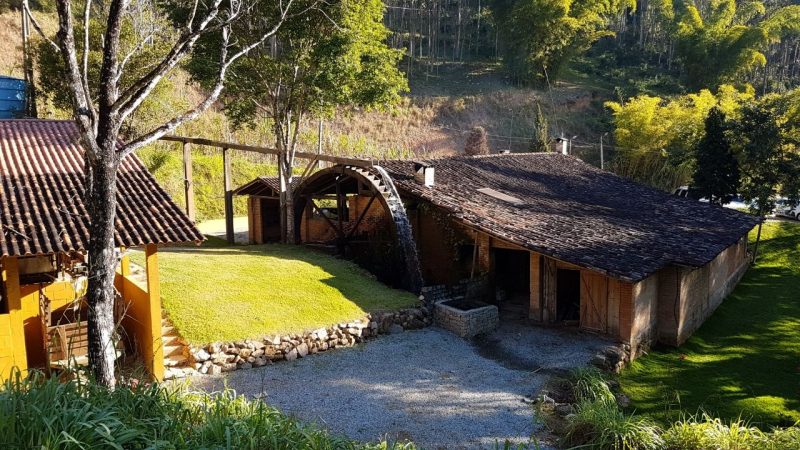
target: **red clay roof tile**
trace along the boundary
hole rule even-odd
[[[58,252],[83,251],[87,245],[89,219],[82,201],[83,190],[83,151],[80,145],[77,126],[71,121],[37,120],[0,120],[0,199],[2,203],[0,211],[0,256],[38,255]],[[148,172],[136,155],[130,155],[120,165],[118,181],[118,202],[116,226],[116,245],[130,247],[148,244],[199,242],[204,239],[201,233]]]

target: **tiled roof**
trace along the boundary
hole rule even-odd
[[[280,192],[280,179],[276,176],[271,177],[261,176],[238,188],[233,191],[233,195],[261,196],[265,197],[278,196]],[[292,186],[295,187],[300,183],[301,177],[297,176],[292,178]]]
[[[83,151],[80,145],[77,125],[70,121],[32,120],[0,120],[0,200],[1,204],[0,217],[0,256],[42,255],[57,252],[83,251],[88,243],[88,231],[89,219],[83,203]],[[118,246],[134,247],[149,244],[201,242],[204,238],[194,225],[147,171],[136,155],[130,155],[120,164],[118,180],[118,202],[115,241]]]
[[[737,211],[676,197],[595,168],[575,158],[552,153],[479,156],[459,156],[428,161],[435,168],[435,184],[429,188],[414,180],[412,161],[387,161],[380,164],[390,173],[402,196],[409,194],[426,200],[446,210],[465,224],[531,250],[628,281],[637,281],[670,264],[701,267],[748,232],[758,222],[755,218]]]

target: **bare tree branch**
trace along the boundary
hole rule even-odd
[[[148,40],[149,40],[154,36],[155,32],[150,32],[145,38],[141,39],[131,51],[127,53],[119,65],[118,72],[116,78],[114,79],[114,83],[118,84],[130,59],[146,45]]]
[[[84,34],[83,49],[83,53],[82,57],[83,61],[83,76],[82,74],[84,94],[86,95],[85,100],[87,104],[92,111],[94,116],[96,110],[95,109],[91,97],[89,85],[88,63],[90,48],[90,20],[92,0],[85,0],[84,9],[84,19],[83,30]]]
[[[161,137],[172,132],[183,124],[196,118],[214,104],[223,90],[227,71],[234,62],[258,46],[275,33],[285,20],[285,14],[277,24],[258,40],[243,48],[232,56],[228,57],[227,52],[229,37],[229,28],[223,29],[222,61],[215,85],[205,99],[196,107],[178,116],[158,127],[127,143],[121,150],[121,159],[140,148],[157,140]]]
[[[168,53],[155,68],[124,91],[112,109],[119,112],[120,116],[124,118],[130,115],[147,95],[152,91],[165,74],[174,68],[184,57],[190,53],[197,40],[205,33],[219,29],[209,25],[217,17],[222,0],[215,0],[213,5],[196,30],[186,29]]]
[[[60,50],[56,42],[49,38],[44,32],[39,23],[33,15],[30,9],[28,1],[27,0],[22,2],[23,9],[25,10],[25,13],[31,22],[34,28],[44,41],[48,43],[52,48],[58,52]]]
[[[59,21],[59,28],[57,35],[58,47],[63,58],[67,69],[66,74],[68,82],[73,93],[73,113],[81,131],[87,156],[90,161],[95,161],[99,152],[99,147],[96,141],[97,133],[95,117],[92,110],[86,102],[88,94],[85,90],[79,67],[74,37],[74,26],[72,20],[71,0],[60,0],[56,2]]]

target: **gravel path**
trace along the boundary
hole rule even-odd
[[[493,448],[496,442],[526,443],[537,429],[531,405],[525,400],[541,388],[548,376],[541,371],[535,372],[504,358],[509,355],[536,352],[543,347],[530,338],[523,349],[518,345],[487,358],[480,355],[481,348],[437,328],[384,336],[357,347],[318,354],[288,363],[281,363],[256,369],[235,371],[226,375],[194,377],[193,386],[208,390],[219,390],[225,385],[249,397],[261,397],[268,403],[303,420],[319,423],[333,431],[363,441],[375,441],[383,438],[411,440],[426,449],[456,449]],[[573,346],[585,350],[566,354],[562,346],[547,357],[566,358],[579,365],[589,358],[589,351],[581,342]],[[510,331],[513,335],[546,333],[550,330],[529,328]],[[547,361],[537,359],[537,368]]]

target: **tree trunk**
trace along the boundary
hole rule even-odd
[[[114,233],[115,229],[117,161],[115,145],[115,139],[108,139],[101,146],[105,155],[93,163],[87,162],[86,196],[85,203],[90,218],[88,252],[89,272],[87,298],[88,308],[88,346],[90,367],[97,383],[111,388],[115,387],[115,363],[116,355],[113,335],[115,327],[113,311],[115,294],[114,283],[116,262],[114,248]]]
[[[291,161],[286,155],[282,155],[281,182],[281,208],[284,218],[285,242],[289,244],[295,244],[295,234],[293,192],[292,185],[293,173]]]
[[[757,258],[759,245],[762,231],[763,223],[765,219],[763,215],[759,214],[761,219],[758,225],[758,228],[756,240],[754,247],[752,262],[752,264],[755,264]]]

